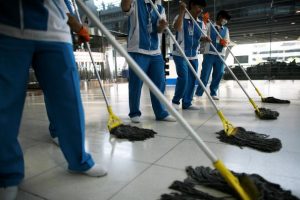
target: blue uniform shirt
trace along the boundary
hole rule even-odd
[[[176,31],[176,39],[182,49],[184,50],[185,54],[190,60],[197,59],[198,51],[200,47],[200,39],[202,35],[201,32],[197,26],[190,17],[187,13],[186,13],[183,20],[182,29],[180,32]],[[173,53],[171,54],[178,56],[182,56],[182,55],[174,43],[173,49]],[[202,28],[202,23],[198,18],[197,21],[198,25]],[[175,18],[173,25],[175,23],[179,16],[177,15]]]
[[[128,52],[139,53],[149,55],[156,55],[161,54],[160,43],[161,39],[161,35],[157,31],[157,27],[159,23],[159,19],[148,0],[132,0],[131,6],[130,10],[126,13],[129,17],[129,23],[128,31],[129,29],[128,40]],[[159,1],[155,3],[157,6],[159,12],[165,19],[165,12]]]
[[[39,0],[4,0],[0,2],[0,34],[6,35],[12,37],[23,39],[43,41],[64,42],[68,43],[72,43],[72,41],[70,33],[70,29],[67,23],[68,19],[65,10],[66,6],[64,0],[47,0],[43,1]]]
[[[216,32],[215,31],[211,26],[208,26],[208,35],[211,39],[213,44],[221,55],[224,56],[225,56],[225,54],[226,48],[221,45],[220,44],[220,39]],[[218,26],[215,24],[213,25],[216,27],[218,27],[217,30],[219,29],[219,32],[223,39],[226,39],[229,43],[230,38],[229,37],[229,31],[227,27],[225,26]],[[206,43],[205,50],[204,54],[210,54],[217,55],[217,54],[210,45],[209,43]]]

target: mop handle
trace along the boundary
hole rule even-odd
[[[226,167],[220,160],[218,161],[210,159],[215,167],[221,174],[224,178],[237,192],[243,200],[250,200],[249,196],[248,195],[240,185],[238,180]],[[193,68],[191,64],[185,54],[176,40],[173,35],[169,28],[166,28],[166,29],[176,45],[179,48],[180,52],[188,63],[190,68],[193,73],[197,78],[197,79],[205,91],[205,88],[202,82]],[[192,129],[192,132],[189,132],[200,148],[205,151],[206,154],[209,158],[209,154],[204,149],[209,150],[208,148],[202,140],[198,135],[194,135],[194,131]],[[152,1],[151,0],[149,1],[156,13],[159,17],[159,19],[163,19],[162,18],[156,7]],[[206,92],[210,98],[210,99],[213,104],[219,113],[221,113],[217,108],[217,107],[210,95],[209,95],[207,91]],[[197,136],[199,137],[194,137]]]
[[[217,54],[222,61],[229,71],[231,75],[232,75],[239,85],[245,94],[248,98],[249,99],[251,99],[247,92],[246,91],[243,87],[238,79],[227,64],[226,63],[226,62],[212,43],[211,41],[210,44],[213,49]],[[199,25],[188,10],[187,9],[186,7],[185,9],[186,11],[190,17],[199,29],[204,36],[207,37],[207,36],[203,31]]]
[[[96,64],[95,64],[93,56],[91,51],[90,46],[88,42],[84,42],[85,47],[86,46],[89,53],[89,55],[91,59],[95,73],[101,89],[102,93],[104,97],[105,102],[107,107],[110,107],[110,105],[104,89],[102,84],[100,76],[96,68]],[[74,9],[77,17],[80,24],[82,24],[82,22],[80,16],[80,15],[77,8],[76,2],[77,1],[73,0],[72,1],[74,5]]]
[[[206,94],[213,105],[217,112],[221,111],[220,110],[214,101],[203,83],[195,70],[189,60],[180,46],[176,40],[170,29],[167,27],[166,26],[166,30],[171,38],[182,55],[183,57],[186,61],[187,62],[190,69],[200,85]],[[158,11],[156,7],[152,1],[149,1],[153,9],[156,13],[158,15],[159,19],[162,19],[162,17],[160,13]]]
[[[80,7],[92,21],[101,31],[107,38],[108,40],[111,44],[120,54],[121,55],[125,57],[131,68],[140,79],[144,81],[154,95],[158,98],[160,102],[164,103],[168,110],[178,121],[195,140],[198,145],[205,153],[212,162],[217,162],[218,160],[216,156],[208,147],[200,137],[187,122],[172,106],[166,98],[154,84],[145,73],[129,55],[125,49],[119,44],[107,29],[82,1],[83,0],[77,0],[78,4]]]
[[[237,58],[233,53],[229,47],[228,46],[228,50],[238,64],[239,66],[242,70],[244,74],[248,79],[251,83],[256,90],[256,87],[251,79],[245,70],[243,66],[242,66]],[[211,20],[208,19],[209,24],[211,25],[217,34],[222,40],[223,38],[213,25],[211,21]],[[262,97],[260,93],[259,92],[259,96],[261,96]]]

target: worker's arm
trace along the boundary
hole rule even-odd
[[[79,37],[80,44],[82,42],[88,42],[90,41],[90,37],[89,34],[88,29],[78,22],[77,18],[72,15],[69,13],[67,13],[68,19],[68,24],[70,27],[72,32],[75,32]]]
[[[168,25],[168,23],[165,19],[161,19],[160,21],[159,19],[159,22],[157,31],[158,33],[162,33]]]
[[[82,27],[82,23],[81,25],[76,18],[77,17],[75,17],[69,13],[67,13],[68,19],[68,24],[70,27],[72,32],[78,33],[83,26]]]
[[[129,12],[131,8],[131,6],[132,0],[122,0],[121,3],[121,7],[123,12]]]
[[[167,19],[166,18],[165,9],[162,9],[161,17],[162,17],[158,22],[157,27],[157,31],[158,33],[162,33],[166,28],[168,25]]]
[[[220,39],[220,43],[222,46],[227,47],[229,45],[230,41],[229,31],[227,28],[226,34],[223,39]]]
[[[182,31],[183,25],[183,21],[185,13],[186,5],[184,2],[181,2],[180,5],[180,10],[179,15],[175,21],[174,24],[174,29],[179,32]]]

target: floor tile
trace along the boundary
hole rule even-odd
[[[173,190],[167,188],[176,180],[182,180],[187,177],[183,170],[179,170],[173,169],[157,166],[153,166],[148,169],[131,183],[124,188],[117,194],[110,199],[113,200],[121,200],[125,199],[136,200],[150,200],[159,199],[160,195],[165,193],[169,193]]]
[[[57,167],[41,175],[24,182],[21,186],[22,190],[28,191],[39,196],[42,196],[47,199],[56,200],[83,200],[81,199],[90,200],[108,199],[112,196],[131,181],[137,176],[145,170],[148,166],[147,164],[126,160],[118,158],[111,160],[109,164],[107,163],[105,164],[109,171],[107,176],[101,178],[97,178],[89,177],[82,175],[71,174],[66,171],[65,166]],[[95,155],[94,157],[97,163],[101,163],[102,158]]]

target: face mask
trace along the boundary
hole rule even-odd
[[[228,21],[225,19],[223,19],[221,23],[222,25],[222,26],[226,25]]]

